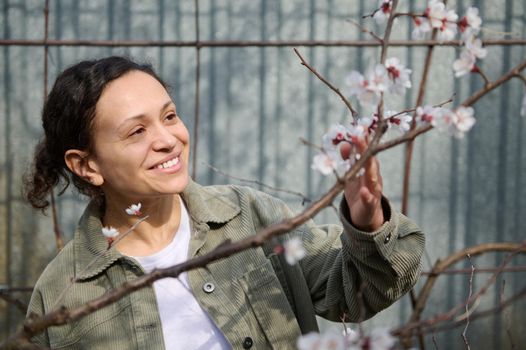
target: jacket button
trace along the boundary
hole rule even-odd
[[[253,341],[251,337],[246,337],[243,342],[243,348],[246,349],[250,349],[252,346],[253,345]]]
[[[203,291],[206,293],[212,293],[215,289],[215,285],[213,283],[209,282],[208,282],[203,285]]]
[[[391,233],[388,233],[385,238],[384,241],[385,245],[386,244],[391,240]]]

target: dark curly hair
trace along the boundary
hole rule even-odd
[[[113,56],[96,60],[82,61],[64,70],[57,78],[45,102],[42,114],[42,122],[44,130],[44,137],[36,147],[33,166],[30,172],[25,176],[25,196],[32,206],[43,211],[49,206],[48,195],[61,181],[64,187],[59,191],[59,195],[63,193],[72,182],[79,192],[92,198],[103,198],[103,194],[100,188],[92,185],[70,171],[65,162],[64,157],[66,151],[70,149],[84,150],[89,152],[93,150],[91,131],[95,114],[96,105],[104,89],[108,83],[131,71],[142,71],[152,76],[166,88],[168,86],[157,75],[150,64],[140,64],[124,57]]]

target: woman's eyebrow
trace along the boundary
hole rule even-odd
[[[146,116],[147,115],[143,113],[141,114],[135,115],[125,119],[119,126],[118,129],[120,129],[132,121],[137,120],[144,119]],[[176,106],[175,105],[171,100],[163,104],[163,105],[160,109],[161,112],[165,110],[170,106],[172,105]]]

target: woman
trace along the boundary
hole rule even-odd
[[[65,70],[57,79],[43,109],[44,138],[37,148],[33,177],[29,185],[28,198],[35,207],[44,209],[48,206],[47,195],[60,181],[72,182],[80,192],[93,198],[79,222],[75,236],[48,266],[38,281],[31,299],[29,313],[45,314],[57,306],[76,307],[103,294],[106,290],[120,285],[156,268],[166,267],[209,252],[227,239],[235,241],[252,235],[262,228],[290,216],[291,212],[282,202],[268,195],[240,186],[200,186],[188,178],[189,135],[162,81],[148,65],[140,65],[122,57],[110,57],[98,60],[81,62]],[[34,339],[37,343],[54,348],[121,349],[162,349],[293,348],[298,335],[317,329],[315,314],[334,320],[358,321],[371,316],[388,306],[410,289],[418,277],[424,238],[418,227],[392,209],[381,193],[381,179],[376,161],[371,160],[362,179],[347,186],[340,208],[343,228],[335,225],[318,227],[311,221],[279,239],[300,238],[309,254],[296,265],[288,265],[269,242],[264,248],[252,249],[181,275],[178,279],[163,279],[71,324],[51,328]],[[137,217],[128,215],[124,209],[140,201],[142,214],[150,216],[92,265],[92,260],[108,247],[100,229],[110,226],[123,233],[137,221]],[[342,145],[342,155],[349,156],[350,145]],[[73,277],[77,282],[65,293]],[[366,146],[362,140],[358,146],[362,151]]]

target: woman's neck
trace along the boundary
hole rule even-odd
[[[117,243],[116,247],[122,254],[132,256],[145,256],[153,254],[161,250],[165,247],[172,241],[179,226],[181,215],[181,201],[178,194],[177,194],[141,201],[141,216],[129,216],[125,211],[126,208],[135,203],[126,203],[126,200],[118,200],[106,197],[106,203],[103,224],[106,226],[112,226],[118,229],[121,234],[125,232],[141,217],[148,216],[148,218],[142,222],[131,232],[125,237]]]

